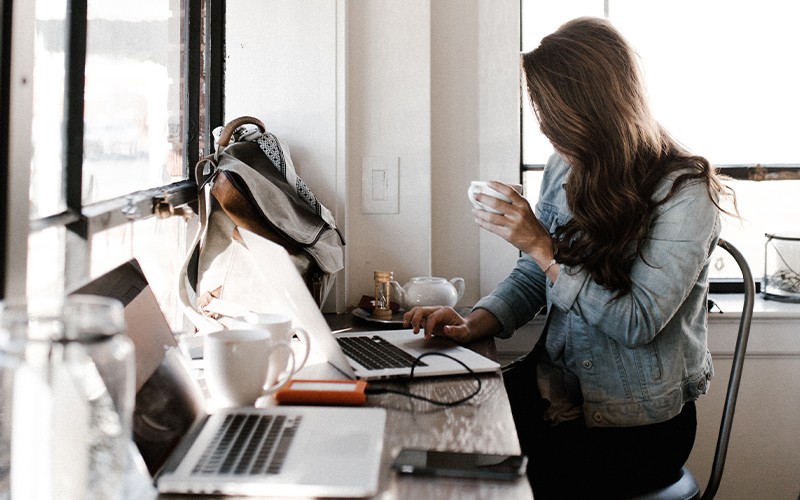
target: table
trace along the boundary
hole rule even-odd
[[[401,476],[389,469],[395,455],[404,447],[442,450],[510,454],[521,453],[507,396],[500,373],[481,374],[482,388],[476,396],[464,404],[456,407],[444,407],[394,394],[369,395],[367,405],[387,409],[387,417],[378,494],[374,498],[383,500],[404,499],[424,500],[435,499],[525,500],[534,498],[526,476],[511,482],[465,479]],[[476,384],[474,376],[454,376],[413,380],[405,382],[383,381],[370,383],[408,391],[436,400],[457,400],[473,392]],[[347,314],[330,314],[325,316],[333,331],[348,330],[355,331],[393,328],[397,326],[366,322]],[[302,369],[295,378],[343,379],[344,375],[326,362]],[[467,346],[477,352],[493,359],[498,357],[493,339],[483,339]],[[158,499],[190,498],[182,495],[159,495]]]
[[[463,405],[447,408],[393,394],[377,395],[368,397],[368,405],[387,408],[387,421],[378,498],[387,499],[496,499],[501,500],[534,498],[526,477],[510,483],[503,482],[403,476],[396,475],[389,469],[393,458],[404,447],[429,448],[440,450],[469,451],[504,454],[519,454],[520,450],[513,419],[501,374],[481,374],[482,388],[479,394]],[[403,385],[403,389],[437,400],[455,400],[467,395],[475,389],[474,377],[455,376],[415,380]],[[342,329],[365,330],[388,327],[352,319],[348,314],[325,315],[333,331]],[[468,346],[475,351],[494,359],[497,355],[493,339],[483,339]],[[339,373],[331,367],[331,377]]]

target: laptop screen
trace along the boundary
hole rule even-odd
[[[126,322],[126,334],[134,343],[136,363],[136,399],[133,418],[133,438],[152,475],[158,470],[189,428],[200,416],[205,415],[205,401],[202,391],[194,378],[187,361],[179,349],[177,343],[140,266],[136,260],[131,260],[72,292],[115,298],[123,303]]]

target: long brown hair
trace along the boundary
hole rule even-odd
[[[565,24],[552,34],[544,38],[538,48],[523,55],[522,61],[531,102],[543,133],[572,167],[566,187],[567,202],[574,218],[556,230],[554,256],[560,263],[587,268],[594,280],[621,296],[631,290],[630,270],[637,256],[642,256],[642,248],[655,208],[668,200],[689,180],[698,179],[706,184],[710,198],[719,209],[719,198],[730,191],[705,158],[689,154],[661,126],[652,116],[635,52],[620,33],[604,18],[578,18]],[[688,169],[678,175],[666,197],[660,200],[653,200],[654,193],[666,176],[675,171]]]

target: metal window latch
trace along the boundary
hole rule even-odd
[[[127,218],[132,220],[136,218],[138,209],[135,200],[133,196],[126,196],[126,202],[125,206],[120,210]]]
[[[187,220],[195,214],[188,205],[175,206],[171,203],[162,199],[157,199],[154,203],[153,213],[160,219],[165,219],[174,216],[180,216]]]

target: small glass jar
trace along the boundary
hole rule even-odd
[[[766,233],[765,254],[764,260],[765,264],[762,286],[762,292],[765,299],[769,299],[790,302],[800,302],[800,234],[774,234]]]
[[[62,300],[23,302],[4,302],[0,311],[0,375],[2,435],[0,453],[7,451],[10,471],[5,479],[12,498],[121,499],[129,457],[135,396],[135,361],[133,344],[125,334],[125,321],[122,303],[113,299],[86,295],[73,295]]]

